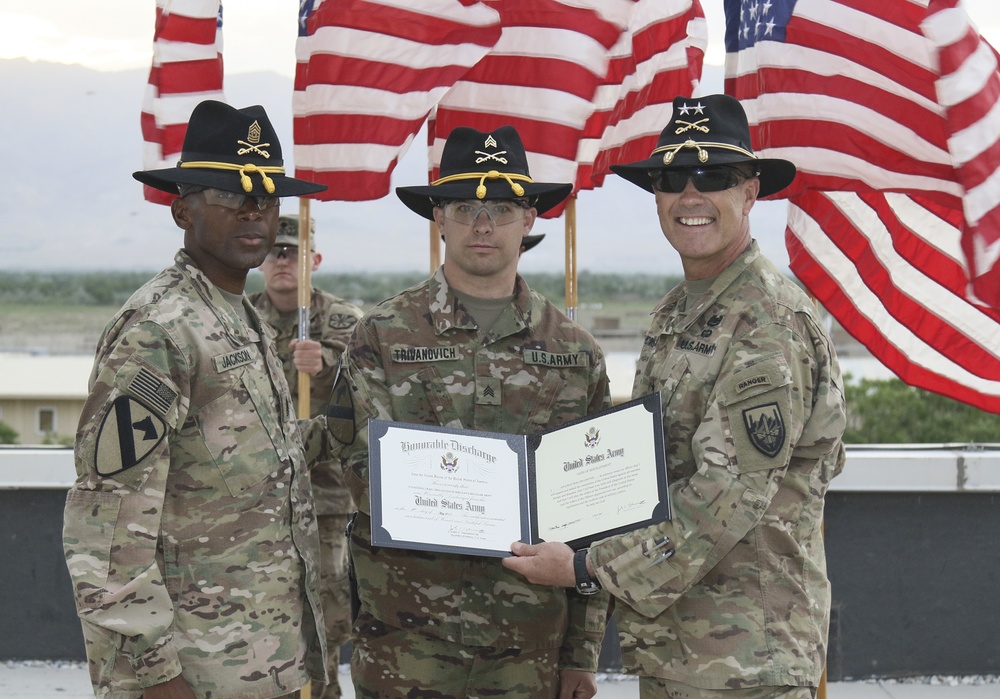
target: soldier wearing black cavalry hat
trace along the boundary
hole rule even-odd
[[[369,500],[367,421],[372,417],[441,427],[523,434],[549,429],[611,405],[604,356],[592,336],[529,287],[516,270],[521,250],[538,239],[527,239],[537,215],[555,206],[569,194],[572,185],[535,182],[529,174],[524,148],[514,128],[503,126],[487,132],[461,127],[450,133],[442,152],[440,179],[428,185],[397,188],[397,195],[413,212],[436,222],[445,241],[444,264],[428,280],[377,305],[360,320],[348,346],[342,374],[350,386],[339,412],[353,418],[347,440],[347,480],[360,511],[352,530],[350,546],[361,610],[354,627],[353,679],[358,697],[455,697],[492,696],[544,698],[594,696],[595,674],[609,598],[527,583],[493,558],[372,546]],[[392,470],[407,464],[383,464],[383,477],[392,479]]]
[[[325,187],[285,176],[280,145],[263,107],[236,108],[208,100],[194,108],[177,167],[133,173],[139,181],[177,195],[169,207],[175,224],[184,231],[184,242],[173,263],[136,292],[110,322],[101,338],[74,449],[78,479],[66,498],[64,548],[83,629],[94,694],[117,699],[209,697],[216,699],[289,697],[311,680],[325,682],[322,620],[316,580],[318,541],[304,442],[315,445],[309,460],[322,456],[326,420],[298,423],[272,337],[243,293],[248,271],[261,265],[276,239],[280,197],[310,194]]]
[[[792,182],[796,169],[788,160],[758,158],[752,150],[747,119],[740,103],[728,95],[674,99],[672,117],[647,160],[611,167],[614,172],[654,195],[662,233],[681,258],[686,279],[659,304],[641,350],[632,395],[637,397],[656,391],[662,395],[672,520],[600,541],[574,555],[565,544],[513,545],[516,556],[503,562],[540,585],[600,585],[615,597],[625,668],[640,677],[640,696],[647,699],[671,697],[745,699],[815,697],[824,667],[831,601],[821,528],[825,493],[831,479],[843,468],[845,412],[841,375],[832,344],[811,300],[762,255],[750,232],[749,213],[758,197],[777,193]]]

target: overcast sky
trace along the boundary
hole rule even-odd
[[[108,71],[146,67],[150,63],[155,4],[154,0],[101,0],[97,4],[77,0],[0,0],[0,59],[21,58],[82,65]],[[293,72],[298,0],[239,0],[225,3],[224,34],[226,72],[242,73],[269,70],[291,76]],[[982,33],[994,47],[1000,46],[1000,0],[964,0],[964,6]],[[709,49],[706,61],[721,66],[724,55],[722,44],[724,32],[723,0],[701,0],[709,26]]]

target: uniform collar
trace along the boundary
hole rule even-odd
[[[437,269],[428,282],[429,308],[436,333],[440,335],[454,328],[476,330],[477,326],[470,314],[465,311],[450,288],[445,278],[442,266]],[[531,292],[525,280],[518,274],[515,279],[514,296],[511,309],[504,312],[497,321],[490,334],[491,338],[512,335],[530,326],[531,318]]]
[[[255,308],[244,299],[244,305],[248,308],[251,321],[257,324],[257,328],[248,326],[223,295],[219,289],[199,268],[194,261],[184,250],[179,250],[175,257],[175,262],[178,267],[191,281],[194,287],[205,302],[210,307],[228,335],[238,344],[256,343],[260,341],[260,318]]]
[[[752,240],[747,249],[728,267],[717,276],[707,291],[695,296],[686,296],[685,284],[681,284],[667,295],[654,311],[654,317],[664,314],[663,333],[679,333],[687,331],[701,316],[717,302],[719,298],[744,272],[761,255],[757,240]]]

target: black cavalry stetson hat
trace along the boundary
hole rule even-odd
[[[449,134],[442,152],[439,179],[426,186],[397,187],[395,191],[402,202],[413,211],[425,218],[433,221],[433,209],[441,200],[461,200],[474,199],[487,200],[529,198],[540,215],[556,206],[571,193],[572,184],[534,182],[530,177],[525,151],[519,135],[513,126],[506,125],[489,132],[482,132],[466,127],[457,127]]]
[[[780,191],[792,182],[796,173],[796,167],[788,160],[758,158],[753,152],[747,118],[740,101],[729,95],[720,94],[700,97],[674,97],[671,121],[661,133],[656,147],[647,159],[631,163],[611,166],[612,171],[647,191],[653,192],[649,171],[668,169],[687,169],[728,164],[751,163],[759,173],[760,189],[758,196],[765,197]]]
[[[263,107],[259,105],[238,109],[222,102],[207,100],[197,104],[190,117],[177,167],[135,172],[133,178],[159,190],[177,194],[179,185],[196,185],[258,196],[300,196],[325,190],[327,186],[285,176],[280,143]]]

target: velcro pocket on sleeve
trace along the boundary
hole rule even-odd
[[[756,359],[737,369],[722,388],[720,397],[723,419],[728,425],[727,449],[731,467],[737,474],[780,467],[786,462],[791,440],[789,426],[792,384],[790,371],[782,353],[773,353]]]
[[[64,514],[64,546],[68,569],[72,582],[77,605],[80,610],[96,608],[101,605],[105,593],[109,574],[112,544],[121,503],[121,497],[113,492],[71,489],[68,494]]]

